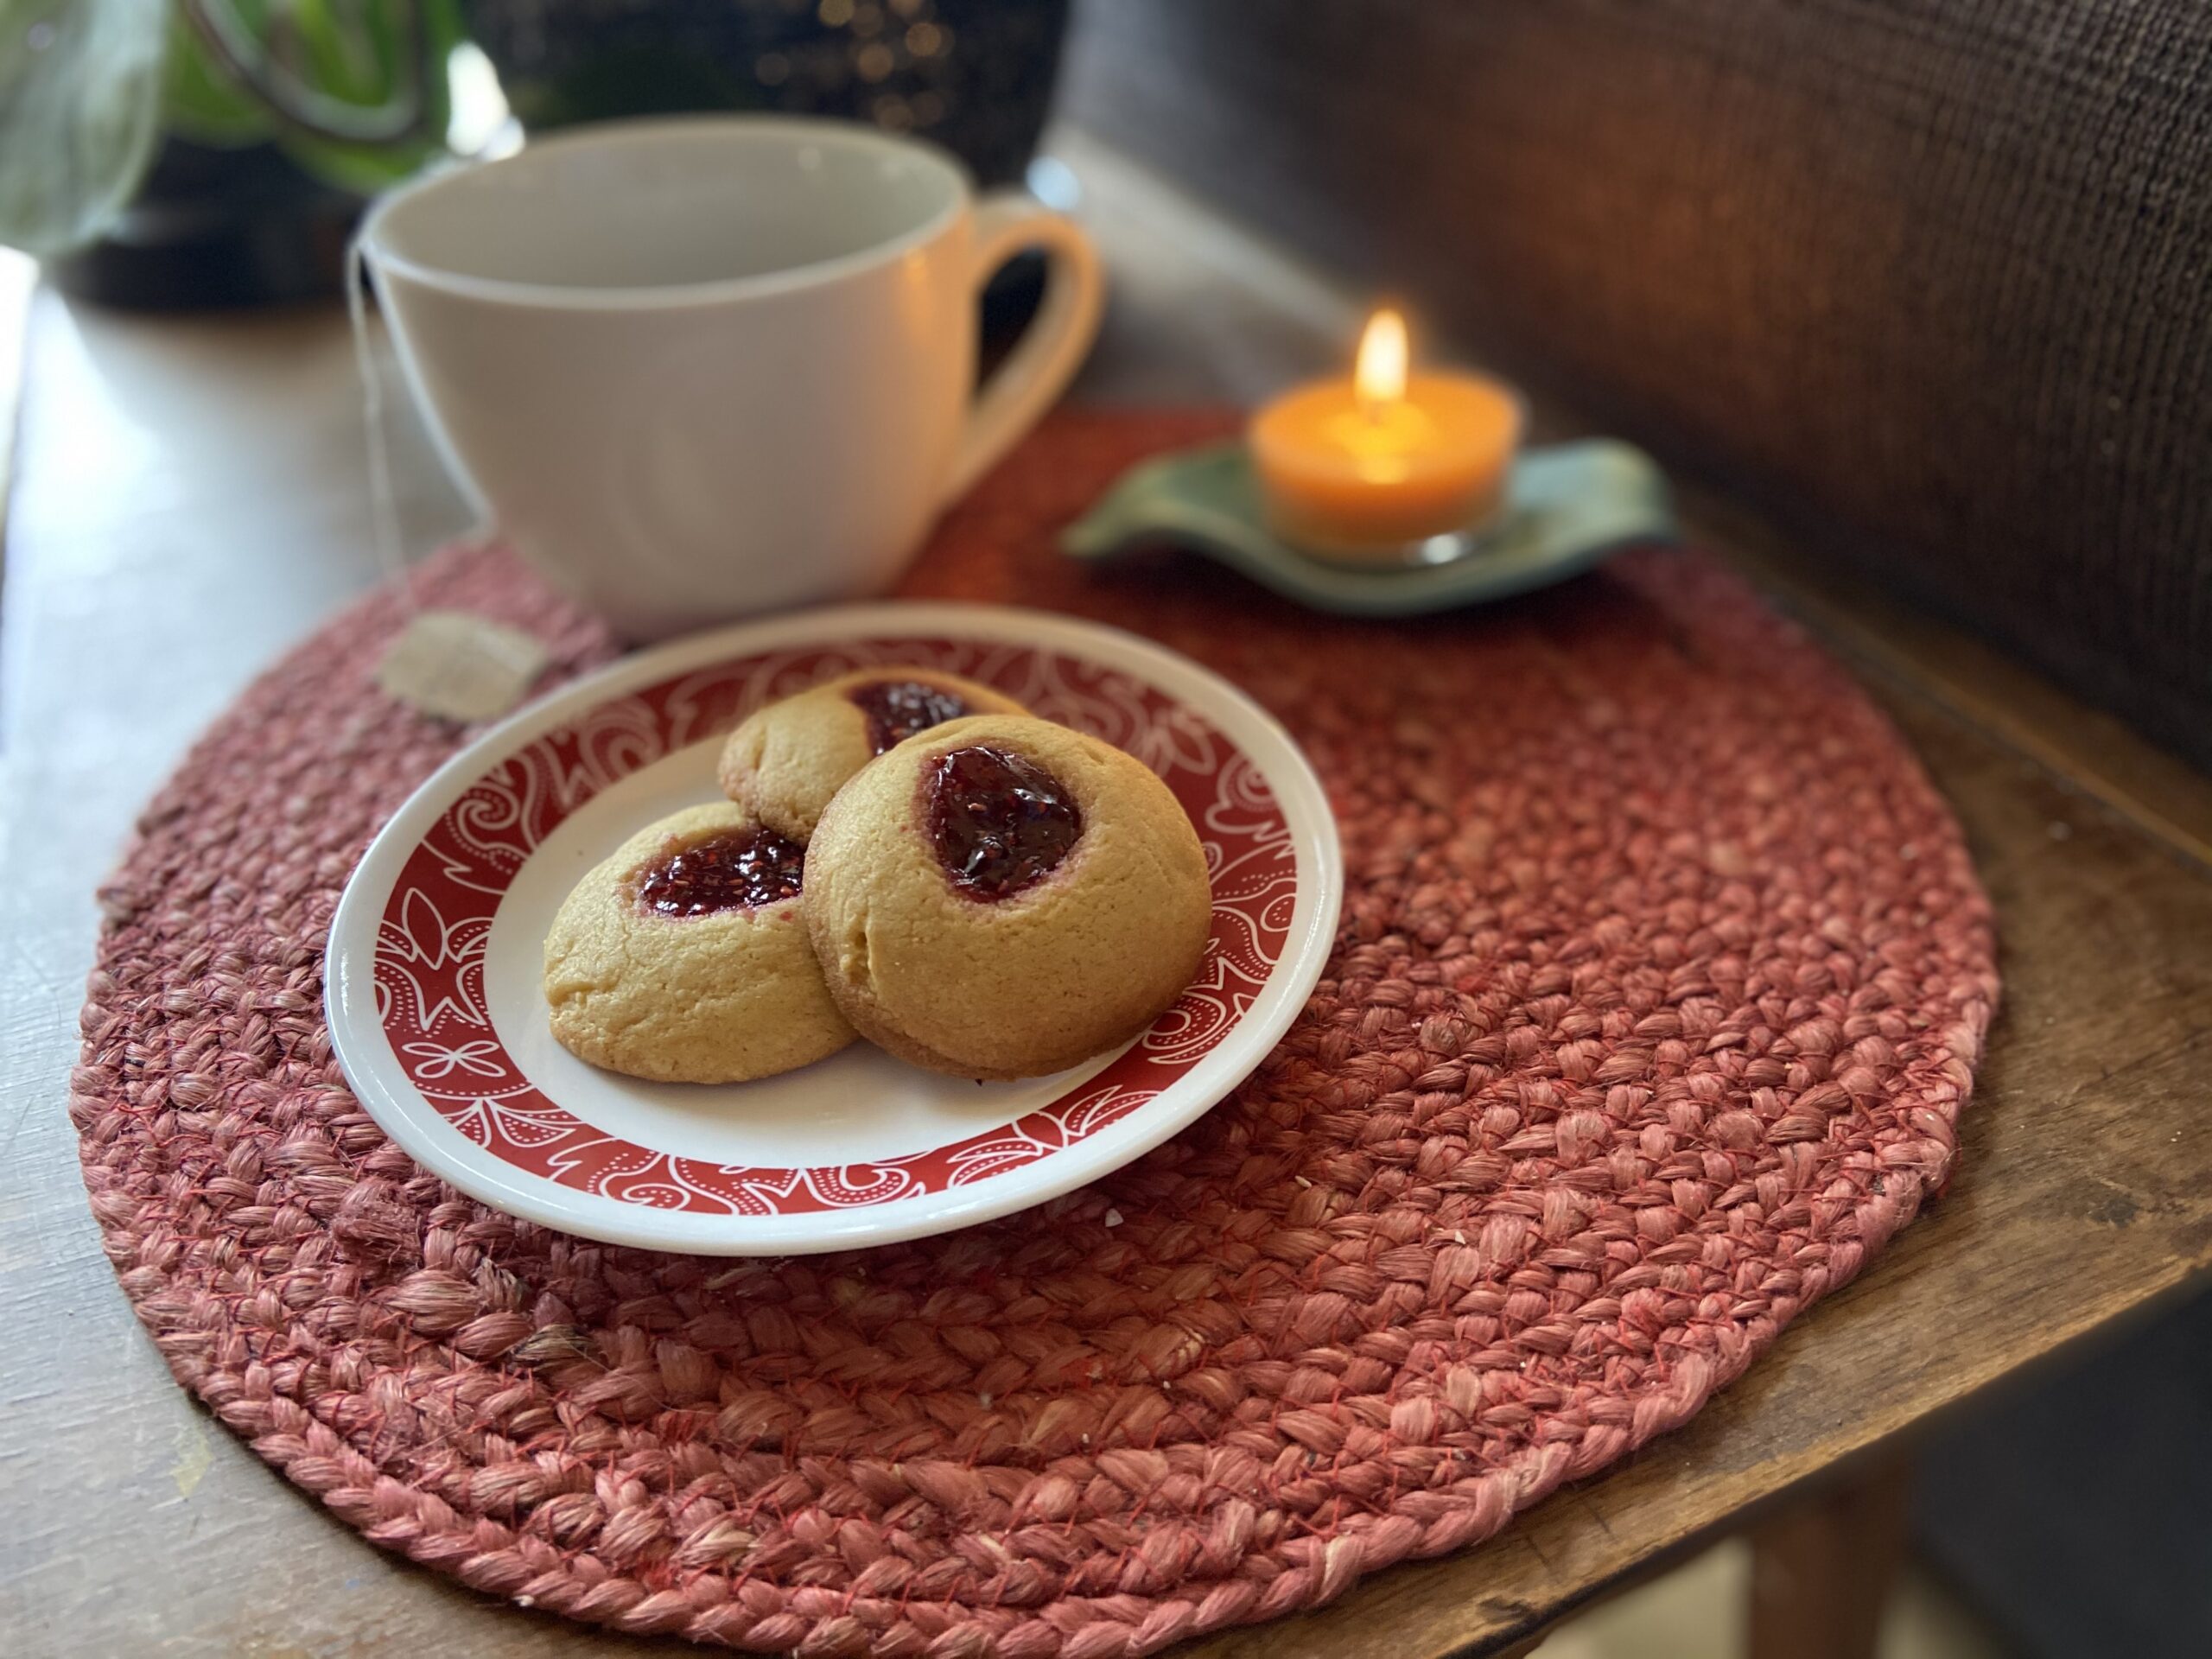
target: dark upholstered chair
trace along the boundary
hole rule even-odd
[[[1756,501],[1802,538],[1875,572],[1896,592],[1967,623],[2198,763],[2212,766],[2212,13],[2192,0],[1101,0],[1084,10],[1067,102],[1074,117],[1205,196],[1354,276],[1389,283],[1460,341],[1590,418],[1643,441],[1680,470]]]

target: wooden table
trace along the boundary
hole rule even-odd
[[[260,1465],[174,1385],[113,1281],[86,1206],[63,1103],[97,918],[92,894],[141,803],[196,732],[272,656],[373,580],[359,395],[343,318],[335,309],[249,320],[133,321],[73,309],[48,294],[35,302],[0,626],[5,812],[0,837],[0,1087],[10,1168],[0,1191],[0,1479],[10,1498],[0,1539],[0,1647],[17,1654],[556,1654],[632,1644],[481,1599],[369,1546]],[[2157,1305],[2212,1263],[2212,785],[1968,642],[1806,564],[1723,504],[1693,497],[1689,518],[1862,669],[1963,817],[2001,918],[2007,990],[1949,1192],[1859,1281],[1795,1325],[1769,1356],[1692,1424],[1602,1479],[1562,1492],[1490,1544],[1456,1559],[1387,1572],[1317,1614],[1198,1643],[1192,1654],[1439,1656],[1503,1648],[1630,1575],[1765,1513],[1774,1561],[1880,1511],[1878,1482],[1813,1504],[1781,1501],[1819,1481],[1872,1468],[1937,1414]],[[1096,399],[1248,399],[1338,355],[1352,327],[1344,296],[1199,212],[1105,151],[1063,137],[1120,284],[1115,311],[1082,394]],[[393,424],[403,519],[415,547],[463,526],[461,508],[404,410]]]

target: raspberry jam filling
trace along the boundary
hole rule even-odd
[[[935,852],[957,890],[984,901],[1005,899],[1039,881],[1063,861],[1083,832],[1082,813],[1060,783],[1036,763],[1019,754],[987,746],[959,749],[938,757],[925,773],[926,829]]]
[[[866,715],[874,753],[879,755],[918,733],[970,712],[964,700],[954,693],[918,680],[876,682],[854,689],[849,697]]]
[[[647,868],[639,881],[638,903],[645,911],[672,918],[688,918],[740,908],[767,905],[798,896],[802,889],[804,848],[765,828],[747,828],[724,831],[674,852]]]

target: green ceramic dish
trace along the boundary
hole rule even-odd
[[[1626,545],[1676,538],[1666,478],[1653,460],[1631,446],[1609,440],[1592,440],[1529,450],[1516,461],[1503,517],[1462,555],[1442,563],[1369,567],[1330,562],[1285,545],[1263,528],[1258,489],[1243,445],[1235,442],[1162,456],[1130,470],[1088,513],[1062,534],[1063,551],[1094,562],[1142,547],[1175,546],[1204,553],[1281,594],[1319,609],[1360,616],[1404,616],[1463,607],[1530,591],[1578,575]]]

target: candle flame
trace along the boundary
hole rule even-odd
[[[1355,390],[1359,402],[1370,415],[1377,415],[1402,400],[1406,390],[1408,358],[1408,334],[1403,318],[1396,310],[1385,308],[1376,312],[1367,324],[1358,346],[1355,372]]]

